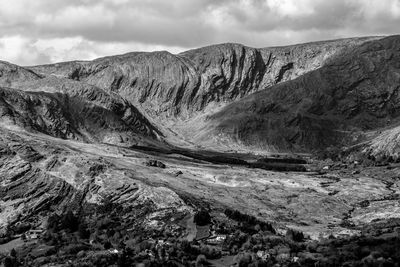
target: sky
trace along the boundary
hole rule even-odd
[[[145,51],[166,50],[172,53],[178,53],[189,49],[217,43],[233,42],[255,47],[275,46],[322,40],[362,36],[399,34],[400,16],[400,0],[0,0],[0,59],[24,66],[58,62],[78,59],[88,60],[108,55],[120,54],[135,51]]]

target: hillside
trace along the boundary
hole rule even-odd
[[[326,149],[334,150],[370,140],[371,132],[395,125],[397,116],[398,52],[397,35],[383,39],[378,37],[345,39],[288,46],[256,49],[237,44],[222,44],[191,50],[175,55],[165,51],[148,53],[137,52],[85,61],[68,62],[25,68],[2,62],[2,75],[0,85],[27,91],[61,92],[72,97],[78,97],[111,111],[112,116],[132,111],[136,134],[148,136],[152,139],[164,140],[173,145],[192,148],[201,147],[205,149],[268,152],[314,152]],[[119,136],[105,138],[121,140],[112,142],[122,143],[128,134],[124,133]],[[87,140],[102,141],[108,133],[92,139],[90,132]],[[114,125],[115,131],[126,131],[123,127]],[[73,135],[87,136],[83,128],[81,133]]]
[[[344,49],[358,45],[368,40],[377,38],[365,38],[343,39],[339,40],[282,47],[255,49],[238,44],[221,44],[192,50],[175,55],[165,51],[148,53],[138,52],[122,55],[102,58],[87,62],[78,61],[31,67],[30,69],[41,75],[52,75],[77,80],[94,85],[104,90],[118,93],[135,105],[142,106],[150,116],[156,116],[163,115],[168,116],[193,117],[201,110],[215,103],[224,102],[231,102],[251,93],[277,83],[292,79],[321,66],[329,59],[340,53]]]
[[[214,125],[202,138],[207,139],[211,135],[223,134],[231,137],[233,141],[245,143],[245,145],[272,148],[278,151],[311,151],[329,147],[341,147],[365,140],[367,131],[378,130],[383,127],[393,124],[398,120],[399,113],[400,55],[400,36],[394,36],[379,40],[368,42],[344,52],[339,56],[331,60],[320,68],[305,74],[293,80],[276,85],[251,95],[231,104],[215,114],[209,116],[205,124]]]
[[[239,266],[391,266],[400,260],[398,230],[400,226],[400,146],[400,36],[345,39],[267,48],[252,48],[237,44],[221,44],[191,50],[175,55],[165,51],[147,53],[137,52],[85,61],[77,61],[26,67],[0,61],[0,261],[9,266],[159,266],[205,266],[204,261],[220,266],[235,264]]]
[[[214,126],[204,121],[205,115],[212,115],[223,107],[253,93],[283,82],[291,80],[319,68],[342,53],[367,41],[379,39],[377,36],[368,38],[355,38],[295,45],[291,46],[255,49],[238,44],[227,44],[215,45],[188,51],[175,55],[164,51],[148,53],[136,52],[123,55],[101,58],[91,61],[77,61],[30,67],[28,68],[41,76],[74,80],[80,83],[93,85],[107,92],[118,94],[132,104],[164,133],[166,140],[174,145],[193,148],[201,146],[206,149],[229,150],[233,148],[248,151],[247,143],[225,145],[213,134],[209,135],[209,129]],[[261,148],[269,150],[275,147],[273,143]]]
[[[0,82],[0,102],[1,112],[0,117],[2,126],[43,133],[51,136],[91,142],[101,142],[127,146],[134,145],[144,145],[156,142],[161,139],[161,133],[130,103],[118,95],[106,92],[94,86],[56,77],[44,77],[24,68],[3,62],[1,66],[3,78]]]

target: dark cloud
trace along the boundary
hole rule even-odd
[[[25,64],[67,59],[76,56],[87,58],[125,52],[137,49],[147,50],[156,49],[165,49],[173,52],[214,43],[229,42],[239,42],[250,46],[261,47],[352,36],[394,34],[400,24],[400,0],[337,0],[333,1],[319,0],[155,0],[44,0],[38,1],[24,0],[0,1],[0,49],[3,59]],[[27,57],[27,51],[32,54]]]

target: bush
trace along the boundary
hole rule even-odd
[[[74,215],[72,211],[69,211],[62,217],[61,222],[62,228],[70,231],[73,232],[77,231],[79,227],[79,221],[78,217]]]
[[[78,230],[79,236],[80,238],[84,239],[88,239],[90,236],[90,231],[88,229],[87,225],[85,223],[81,223],[79,226]]]
[[[203,209],[196,213],[194,217],[194,221],[197,225],[202,226],[204,226],[210,223],[211,223],[211,217],[209,213],[205,210]]]
[[[296,242],[300,242],[304,241],[304,234],[300,231],[299,231],[292,229],[288,229],[286,233],[286,236]]]
[[[205,256],[203,255],[198,255],[197,259],[196,260],[196,264],[195,266],[197,267],[204,266],[208,265],[208,263]]]
[[[108,241],[107,240],[104,244],[104,249],[108,249],[112,248],[112,244]]]

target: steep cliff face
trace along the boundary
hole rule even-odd
[[[343,54],[328,62],[321,68],[303,75],[296,79],[273,86],[249,96],[228,106],[223,110],[211,116],[208,124],[215,126],[203,138],[211,135],[224,134],[247,145],[273,147],[277,150],[297,150],[310,151],[331,146],[342,146],[357,140],[362,140],[364,131],[378,129],[399,118],[400,102],[399,96],[400,84],[400,36],[394,36],[383,39],[368,42],[352,49],[346,50]]]
[[[329,59],[338,54],[343,50],[360,44],[374,38],[356,38],[283,47],[256,49],[236,44],[225,44],[206,47],[188,51],[177,55],[173,55],[167,52],[141,53],[131,53],[123,55],[98,59],[90,62],[71,62],[33,67],[29,68],[42,75],[51,75],[73,79],[94,85],[106,91],[116,92],[135,105],[139,105],[152,117],[164,116],[193,117],[200,111],[214,104],[231,102],[272,85],[292,79],[321,66]]]
[[[197,88],[191,92],[191,96],[185,104],[187,109],[194,111],[202,110],[209,104],[213,102],[229,102],[248,94],[256,90],[262,80],[265,70],[265,64],[260,52],[256,49],[242,46],[237,44],[227,44],[221,45],[211,46],[185,52],[178,56],[187,59],[196,71],[199,82]]]
[[[281,82],[291,80],[311,71],[323,66],[327,62],[339,55],[343,52],[354,47],[358,46],[367,41],[377,40],[381,37],[367,37],[363,38],[354,38],[308,43],[282,47],[264,48],[260,50],[266,66],[264,77],[259,89],[263,89]]]

